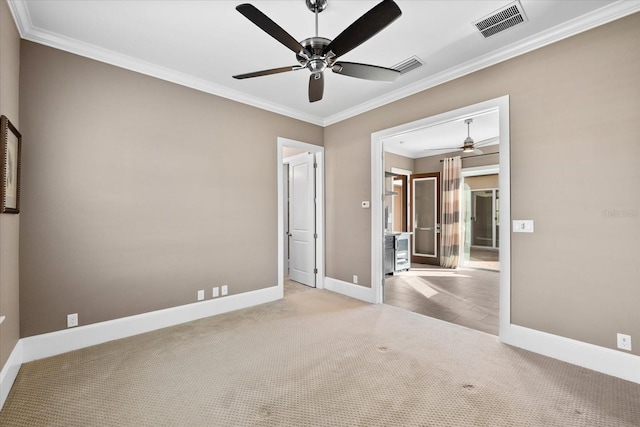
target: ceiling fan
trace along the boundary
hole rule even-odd
[[[316,35],[299,42],[277,24],[251,4],[242,4],[236,7],[240,13],[268,34],[295,53],[299,65],[289,66],[236,75],[232,78],[243,79],[305,69],[311,72],[308,90],[309,102],[315,102],[322,99],[324,90],[324,71],[329,68],[336,74],[371,80],[392,82],[400,75],[399,71],[388,68],[365,64],[341,61],[337,59],[369,39],[386,27],[401,15],[401,10],[393,0],[384,0],[372,8],[349,26],[333,40],[318,36],[318,14],[327,7],[327,0],[305,0],[308,9],[315,14]]]
[[[470,137],[470,126],[473,122],[473,118],[469,118],[464,120],[464,122],[467,126],[467,130],[468,134],[461,147],[456,147],[437,149],[427,149],[424,151],[432,152],[441,151],[446,152],[450,152],[461,151],[464,153],[472,153],[475,155],[483,154],[483,152],[479,149],[475,147],[480,146],[489,145],[496,142],[496,138],[492,138],[476,143],[473,138]]]

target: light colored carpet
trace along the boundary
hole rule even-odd
[[[640,426],[640,386],[498,343],[496,337],[385,305],[370,305],[327,291],[307,289],[288,293],[285,300],[185,324],[23,365],[0,416],[1,426],[420,426]]]

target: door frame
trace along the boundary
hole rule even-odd
[[[307,177],[313,179],[313,207],[308,211],[313,214],[313,231],[310,237],[314,239],[313,258],[313,268],[316,269],[316,251],[314,234],[316,234],[316,228],[315,217],[317,213],[315,207],[317,199],[315,193],[316,187],[315,183],[317,174],[313,164],[317,164],[316,154],[304,151],[294,155],[283,159],[283,165],[287,166],[288,177],[283,176],[283,183],[287,181],[288,185],[283,185],[283,189],[289,198],[289,203],[283,199],[283,225],[287,223],[287,220],[291,220],[292,207],[295,204],[291,193],[292,175],[291,163],[296,162],[303,158],[303,163],[308,165],[310,162],[312,171],[307,171]],[[310,287],[316,288],[317,273],[313,273],[312,284],[305,283],[296,279],[292,278],[291,265],[291,244],[294,239],[292,234],[291,223],[289,223],[289,229],[284,228],[283,232],[284,248],[283,253],[286,275],[287,267],[289,268],[289,279]],[[289,256],[288,263],[286,255],[288,251]],[[306,199],[306,203],[310,202],[310,199]],[[285,191],[284,187],[288,187]]]
[[[441,172],[430,172],[426,173],[412,174],[409,178],[411,191],[410,224],[408,227],[409,232],[414,233],[411,240],[410,251],[410,263],[420,263],[421,260],[423,264],[440,265],[441,252],[439,247],[441,242],[441,235],[440,231],[441,221]],[[436,194],[435,207],[435,222],[434,226],[435,240],[435,257],[416,255],[415,252],[416,237],[415,230],[415,222],[416,218],[415,207],[415,179],[435,178],[436,186],[435,190]]]
[[[463,187],[465,182],[465,178],[479,176],[483,176],[495,174],[500,174],[500,164],[491,164],[489,165],[477,166],[473,167],[463,168],[461,170],[461,178],[462,176],[461,184]],[[460,266],[464,267],[461,260]]]
[[[499,157],[500,172],[499,181],[501,192],[500,229],[500,240],[501,244],[500,257],[500,304],[499,315],[500,319],[499,336],[501,341],[508,341],[511,327],[510,292],[510,226],[511,222],[510,201],[510,147],[509,112],[509,94],[500,97],[380,131],[371,134],[371,278],[372,300],[376,303],[383,303],[384,261],[384,219],[383,211],[384,177],[384,140],[388,138],[426,127],[458,119],[463,119],[467,116],[485,111],[499,110],[500,145]]]
[[[278,208],[277,223],[278,259],[278,272],[277,285],[282,297],[284,294],[284,215],[284,189],[285,179],[283,171],[283,148],[288,147],[309,152],[314,153],[317,165],[315,170],[316,202],[315,206],[316,216],[316,232],[318,236],[315,246],[315,256],[317,272],[316,277],[316,288],[320,289],[324,289],[325,265],[325,259],[324,252],[325,243],[324,218],[324,147],[281,137],[277,137],[277,204]]]
[[[470,190],[470,193],[482,191],[492,193],[492,232],[492,246],[487,246],[471,245],[471,247],[481,248],[488,249],[500,249],[495,245],[499,240],[499,238],[495,231],[498,224],[495,218],[496,206],[496,192],[499,191],[499,188],[480,188],[476,189]],[[473,194],[471,194],[472,198],[472,207],[473,205]],[[464,176],[461,182],[464,183]]]

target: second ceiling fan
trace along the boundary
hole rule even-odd
[[[299,65],[288,66],[232,76],[237,79],[244,79],[304,69],[308,69],[311,73],[309,81],[309,102],[315,102],[322,99],[324,90],[324,71],[328,68],[337,74],[370,80],[393,82],[400,74],[399,70],[365,64],[341,61],[337,59],[372,37],[391,23],[401,15],[401,11],[393,0],[384,0],[363,15],[348,27],[333,40],[318,36],[318,14],[326,8],[328,0],[306,0],[307,8],[315,14],[316,22],[316,35],[299,42],[263,13],[251,4],[242,4],[236,7],[240,13],[268,34],[295,53]]]

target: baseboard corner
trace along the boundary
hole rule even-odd
[[[8,359],[0,371],[0,410],[2,409],[23,362],[23,347],[22,340],[18,340]]]
[[[372,288],[354,284],[325,276],[324,283],[325,289],[351,297],[357,299],[370,303],[375,303],[375,298],[374,291]]]

